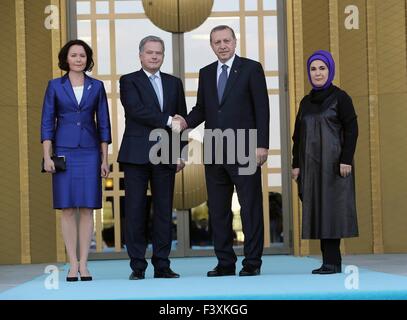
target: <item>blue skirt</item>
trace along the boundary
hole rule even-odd
[[[65,156],[66,164],[66,172],[53,173],[53,203],[55,209],[74,208],[89,208],[98,209],[102,207],[102,201],[101,164],[100,148],[70,148],[56,147],[55,153],[59,156]]]

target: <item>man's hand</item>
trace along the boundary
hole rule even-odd
[[[177,164],[176,173],[177,173],[182,170],[185,166],[185,162],[181,159],[179,158],[177,162]]]
[[[173,132],[179,133],[187,128],[188,126],[184,118],[181,116],[177,114],[172,118],[172,122],[171,127]]]
[[[267,161],[268,155],[268,149],[264,148],[256,148],[256,156],[257,166],[261,166]]]

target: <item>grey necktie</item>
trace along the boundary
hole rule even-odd
[[[228,76],[227,72],[228,66],[224,64],[221,68],[222,68],[222,71],[219,77],[218,82],[218,99],[219,103],[221,102],[226,85]]]
[[[163,103],[161,99],[161,97],[157,83],[156,83],[155,79],[158,78],[156,75],[151,75],[149,78],[152,85],[156,94],[157,98],[159,102],[161,111],[163,110]]]

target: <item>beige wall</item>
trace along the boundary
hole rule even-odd
[[[51,184],[50,175],[44,174],[40,172],[39,167],[42,157],[42,152],[40,141],[40,128],[42,105],[44,93],[48,80],[53,77],[52,62],[52,45],[51,30],[44,28],[44,22],[46,15],[44,12],[45,7],[52,2],[49,0],[37,0],[35,1],[25,1],[26,45],[27,102],[29,123],[28,128],[28,141],[30,193],[30,235],[31,257],[33,263],[56,260],[56,240],[55,221],[56,217],[55,212],[52,208],[51,189]]]
[[[1,229],[0,236],[0,263],[20,263],[20,215],[19,176],[20,176],[18,163],[19,155],[18,149],[19,145],[18,122],[18,115],[17,72],[17,62],[15,58],[17,56],[16,39],[16,32],[15,9],[14,0],[5,0],[0,2],[0,18],[2,31],[0,33],[0,41],[3,45],[0,46],[0,57],[2,64],[2,71],[5,76],[0,77],[1,98],[0,101],[0,113],[1,123],[0,144],[2,147],[2,155],[0,158],[0,168],[2,168],[2,177],[0,180],[0,195],[1,199],[0,222]]]
[[[360,237],[356,238],[345,240],[346,253],[371,253],[373,248],[372,243],[372,224],[371,195],[370,188],[365,187],[371,185],[370,174],[369,145],[369,121],[368,98],[368,72],[367,43],[366,38],[367,32],[366,19],[360,21],[360,29],[353,31],[346,30],[343,26],[344,14],[345,7],[351,3],[358,6],[360,17],[366,17],[365,0],[351,1],[339,1],[338,8],[338,12],[339,38],[340,47],[339,50],[339,61],[341,86],[351,95],[358,115],[359,135],[356,155],[355,156],[355,171],[357,176],[356,183],[359,230]]]
[[[56,211],[52,209],[51,186],[50,176],[39,173],[42,148],[40,142],[40,122],[43,96],[48,80],[53,77],[52,40],[51,31],[44,27],[45,7],[50,4],[51,0],[22,1],[6,0],[0,2],[0,20],[2,24],[0,55],[3,71],[7,76],[0,79],[1,96],[0,115],[2,123],[0,135],[3,155],[0,159],[0,166],[3,170],[0,186],[0,219],[1,223],[0,242],[0,264],[36,263],[56,260]]]
[[[383,236],[385,252],[407,252],[407,190],[406,186],[407,176],[406,164],[407,160],[407,58],[406,43],[406,30],[407,2],[402,0],[393,0],[391,1],[377,1],[376,13],[377,33],[377,61],[378,95],[380,130],[381,183],[383,218]]]

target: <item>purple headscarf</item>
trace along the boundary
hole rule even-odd
[[[314,90],[323,90],[329,87],[331,84],[334,78],[335,74],[335,63],[332,56],[330,52],[323,50],[317,50],[308,58],[307,65],[307,70],[309,82],[310,82]],[[320,60],[323,61],[326,65],[329,71],[328,79],[327,80],[325,84],[321,87],[317,87],[312,83],[310,73],[310,67],[311,63],[316,60]]]

